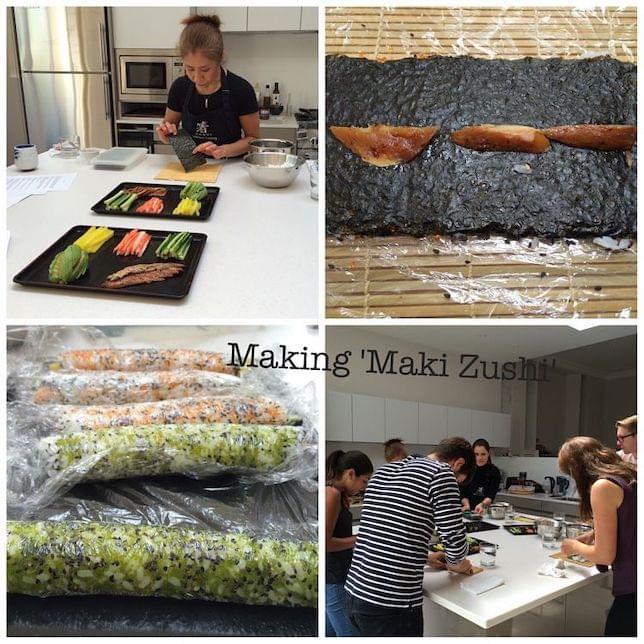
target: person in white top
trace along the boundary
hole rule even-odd
[[[624,461],[632,464],[637,465],[637,415],[634,415],[617,421],[615,425],[616,429],[616,442],[619,449],[617,453]]]

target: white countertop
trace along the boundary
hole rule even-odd
[[[596,567],[588,568],[572,564],[566,566],[567,578],[557,578],[538,575],[537,570],[544,562],[555,562],[549,556],[557,550],[547,550],[542,547],[540,537],[527,535],[515,536],[501,527],[500,529],[474,533],[469,535],[499,545],[494,569],[485,569],[480,575],[497,575],[504,578],[505,584],[476,597],[461,589],[459,584],[469,577],[440,570],[425,573],[423,587],[426,598],[472,622],[484,629],[488,629],[547,602],[592,583],[606,578]],[[479,565],[480,554],[468,557],[474,565]],[[484,521],[502,526],[504,522],[486,519]]]
[[[297,121],[294,116],[290,115],[291,116],[284,115],[286,116],[272,116],[265,120],[260,120],[260,129],[263,127],[293,129],[297,129],[298,126]],[[116,123],[137,123],[143,125],[151,124],[155,125],[162,121],[162,117],[122,117],[117,119],[116,118]]]
[[[509,493],[505,490],[502,490],[497,493],[497,500],[499,496],[504,496],[520,499],[531,499],[539,501],[547,501],[567,504],[571,506],[579,506],[579,501],[564,500],[562,497],[556,497],[546,493],[522,494]]]
[[[122,181],[149,182],[172,159],[167,155],[150,155],[126,170],[104,170],[73,160],[57,160],[41,153],[37,174],[79,173],[70,189],[27,198],[7,210],[7,224],[10,234],[7,265],[7,316],[12,319],[39,318],[129,319],[138,318],[153,320],[173,319],[290,318],[318,318],[318,202],[310,198],[308,170],[303,166],[294,183],[282,190],[259,187],[250,178],[241,160],[226,160],[216,184],[222,188],[209,220],[197,221],[95,215],[91,210],[92,205]],[[111,294],[99,294],[20,286],[11,281],[16,274],[74,225],[92,225],[206,233],[208,238],[188,297],[179,301]],[[22,174],[12,166],[6,170],[8,174]]]

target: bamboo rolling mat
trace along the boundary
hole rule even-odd
[[[636,246],[625,252],[608,252],[586,240],[570,246],[561,242],[532,253],[500,238],[480,243],[451,243],[448,238],[417,239],[412,237],[380,238],[353,237],[345,239],[327,238],[326,309],[328,317],[636,317]],[[344,7],[326,9],[326,54],[372,58],[383,61],[413,56],[466,55],[488,58],[611,56],[626,62],[636,63],[637,47],[636,7],[591,10],[536,8],[424,8]]]

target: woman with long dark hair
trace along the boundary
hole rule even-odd
[[[473,443],[473,447],[476,463],[476,468],[473,478],[463,491],[461,501],[463,511],[473,510],[476,514],[482,514],[485,508],[492,504],[498,491],[501,477],[500,470],[492,463],[489,442],[481,437]]]
[[[605,626],[605,636],[636,636],[637,614],[636,586],[637,580],[637,567],[636,563],[637,541],[636,510],[637,470],[633,465],[622,461],[615,451],[606,447],[596,439],[589,437],[574,437],[565,442],[559,451],[558,460],[560,470],[575,480],[580,500],[581,518],[593,521],[594,530],[576,539],[565,539],[562,544],[562,552],[567,555],[577,554],[599,566],[611,566],[613,573],[613,591],[614,599]]]
[[[350,567],[356,539],[352,532],[352,517],[349,507],[348,498],[364,490],[373,471],[373,466],[368,456],[359,451],[348,451],[336,450],[329,455],[326,462],[326,496],[325,503],[326,525],[326,636],[358,636],[357,630],[349,620],[346,604],[346,595],[344,584]]]

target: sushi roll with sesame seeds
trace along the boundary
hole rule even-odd
[[[290,426],[219,424],[196,424],[192,425],[161,425],[116,427],[93,432],[78,432],[45,437],[40,440],[39,448],[44,470],[51,476],[76,468],[86,470],[82,480],[110,480],[135,476],[148,476],[174,474],[207,475],[228,471],[246,471],[264,473],[278,471],[288,467],[289,462],[300,453],[304,434],[302,428]]]
[[[71,350],[63,352],[59,357],[60,366],[65,369],[92,370],[141,371],[184,369],[200,370],[237,375],[239,371],[238,367],[228,365],[226,357],[220,353],[200,350],[182,349],[101,349]]]
[[[201,599],[257,605],[317,606],[317,544],[310,542],[295,542],[175,527],[87,522],[63,522],[49,521],[33,522],[9,521],[7,540],[7,584],[9,592],[45,597],[55,595],[103,595],[154,596],[184,599]]]
[[[33,402],[37,404],[94,405],[110,405],[157,401],[190,397],[201,397],[231,394],[240,384],[240,379],[235,376],[204,371],[186,370],[171,371],[122,372],[116,371],[52,372],[38,379],[32,395]]]
[[[281,425],[301,423],[300,419],[290,417],[285,409],[279,402],[263,397],[230,395],[215,397],[194,397],[160,401],[119,405],[102,405],[82,406],[60,405],[43,405],[39,407],[43,414],[55,427],[69,431],[82,431],[121,426],[136,425],[196,424],[207,423],[272,424]]]

